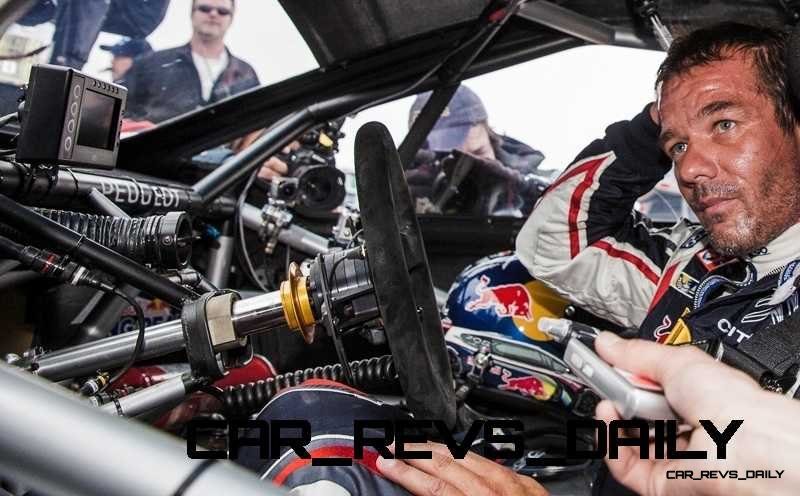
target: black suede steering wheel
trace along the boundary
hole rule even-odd
[[[355,139],[355,167],[359,202],[368,262],[376,296],[396,369],[410,410],[418,419],[442,420],[452,429],[456,424],[456,405],[453,380],[427,258],[414,208],[397,151],[386,127],[375,121],[362,126]]]

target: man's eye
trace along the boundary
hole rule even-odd
[[[716,128],[722,132],[726,132],[731,130],[735,127],[736,123],[730,120],[721,120],[716,123]]]
[[[685,143],[677,143],[669,148],[669,153],[671,157],[674,157],[686,151],[688,145]]]

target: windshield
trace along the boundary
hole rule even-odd
[[[653,82],[658,68],[665,56],[664,52],[609,46],[586,46],[556,53],[464,81],[427,140],[426,146],[433,154],[420,153],[406,174],[419,213],[523,218],[528,216],[540,192],[527,185],[546,186],[566,168],[583,148],[604,133],[609,124],[636,116],[654,97]],[[415,114],[424,102],[416,95],[365,110],[345,123],[337,165],[346,170],[352,169],[354,136],[361,125],[374,119],[386,124],[397,144],[401,143]],[[637,208],[655,222],[673,223],[683,217],[696,220],[678,189],[672,173],[637,204]],[[462,161],[451,149],[469,152],[485,161]],[[530,174],[536,183],[518,180]],[[481,122],[488,132],[481,133]]]
[[[271,84],[319,67],[308,47],[278,2],[245,0],[40,0],[28,13],[9,29],[0,41],[0,103],[5,114],[16,108],[20,85],[27,83],[31,65],[39,63],[51,63],[73,67],[101,79],[117,82],[129,88],[125,130],[132,131],[151,127],[171,118],[256,87]]]

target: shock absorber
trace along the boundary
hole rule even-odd
[[[42,209],[33,209],[38,213],[74,231],[127,257],[142,263],[151,264],[159,268],[176,269],[185,267],[191,257],[192,229],[189,217],[184,212],[170,212],[164,215],[133,218],[127,218],[88,214],[70,211]],[[4,226],[4,234],[16,239],[30,241],[24,234]]]
[[[229,416],[246,416],[258,411],[282,390],[298,385],[309,379],[325,379],[340,382],[345,382],[344,370],[341,364],[336,364],[323,366],[290,372],[266,379],[239,385],[226,387],[222,393],[221,399],[224,409]],[[397,373],[391,355],[385,355],[380,357],[376,357],[350,362],[350,367],[353,373],[355,383],[350,385],[366,391],[382,389],[399,386],[397,379]]]

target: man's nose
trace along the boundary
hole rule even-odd
[[[689,146],[683,155],[675,164],[675,171],[678,180],[684,184],[692,184],[715,178],[718,172],[718,166],[711,146],[697,144]]]

